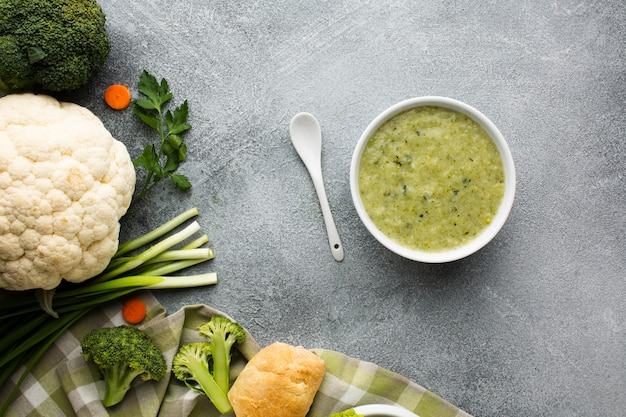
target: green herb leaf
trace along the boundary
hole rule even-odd
[[[155,77],[143,70],[138,84],[138,91],[148,97],[152,102],[159,102],[158,97],[159,85]]]
[[[153,145],[147,145],[144,149],[143,153],[137,158],[133,162],[135,167],[139,166],[143,167],[147,170],[151,170],[155,164],[158,164],[158,155]]]
[[[174,120],[178,122],[179,123],[186,121],[188,114],[188,103],[186,99],[181,105],[176,108],[175,109],[173,114],[174,116]]]
[[[170,179],[175,183],[178,188],[184,191],[185,191],[191,188],[191,184],[186,176],[179,174],[172,174],[171,176],[170,174]]]
[[[181,163],[187,159],[187,147],[184,142],[183,134],[191,129],[191,125],[186,121],[189,113],[188,101],[186,100],[172,111],[165,109],[173,98],[173,94],[169,89],[169,83],[164,79],[158,80],[146,71],[143,71],[139,78],[138,91],[145,96],[136,99],[133,106],[133,111],[141,121],[159,133],[159,145],[149,145],[145,147],[143,153],[133,161],[135,167],[142,167],[147,173],[143,186],[136,195],[131,204],[135,203],[148,193],[162,178],[169,177],[177,188],[184,191],[191,188],[191,184],[186,176],[176,173]]]
[[[143,109],[150,110],[155,110],[158,108],[157,107],[153,101],[141,98],[139,98],[135,100],[135,104],[139,107]]]
[[[177,135],[178,135],[190,129],[192,127],[188,124],[184,123],[183,124],[173,125],[170,131],[170,134]]]
[[[166,162],[164,168],[165,172],[171,173],[175,172],[180,164],[180,161],[176,152],[171,152],[167,155]]]
[[[183,142],[183,141],[180,135],[176,134],[171,134],[168,138],[168,142],[171,147],[175,149],[176,149],[180,148]]]
[[[141,109],[137,103],[133,107],[133,111],[142,121],[153,129],[158,131],[159,127],[159,118],[151,114],[147,114]]]

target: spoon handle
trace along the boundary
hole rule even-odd
[[[310,171],[311,176],[320,204],[328,237],[330,247],[333,258],[337,261],[342,261],[344,258],[344,253],[339,234],[332,216],[325,189],[323,182],[322,173]]]

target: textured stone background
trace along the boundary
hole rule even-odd
[[[476,416],[623,416],[626,409],[626,181],[626,3],[622,0],[482,1],[299,1],[101,0],[114,46],[109,62],[89,86],[67,98],[90,107],[135,156],[151,136],[129,111],[120,113],[105,108],[100,95],[111,82],[128,83],[133,90],[142,69],[169,80],[177,102],[188,98],[191,110],[190,159],[182,168],[194,184],[193,191],[184,195],[164,186],[124,218],[125,236],[136,236],[192,205],[201,208],[200,222],[210,236],[217,256],[209,268],[218,272],[221,283],[213,287],[156,294],[171,313],[186,304],[204,303],[226,312],[244,324],[263,345],[276,340],[337,350],[378,364],[406,376]],[[507,138],[517,166],[518,186],[515,205],[506,226],[492,243],[470,258],[446,265],[427,265],[401,259],[378,244],[359,221],[349,193],[349,164],[356,141],[369,122],[381,111],[404,98],[439,94],[465,101],[490,117]],[[328,196],[347,255],[341,264],[332,260],[313,186],[288,137],[288,122],[299,110],[315,113],[323,129],[323,167]]]

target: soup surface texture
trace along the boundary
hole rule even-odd
[[[366,212],[380,231],[406,248],[432,252],[448,250],[463,245],[474,238],[487,227],[495,216],[504,194],[504,169],[497,147],[486,131],[470,117],[450,109],[429,106],[415,108],[396,115],[386,122],[374,133],[363,150],[358,171],[358,187]]]

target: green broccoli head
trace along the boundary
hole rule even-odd
[[[244,328],[239,324],[225,317],[217,316],[213,316],[209,321],[198,328],[198,332],[202,335],[208,338],[212,349],[214,376],[216,381],[223,391],[228,391],[230,381],[229,374],[231,355],[231,349],[234,344],[244,342],[246,338],[246,334]]]
[[[93,329],[81,341],[82,354],[85,360],[92,360],[98,367],[104,378],[106,385],[106,390],[103,404],[107,407],[117,404],[123,400],[133,381],[138,376],[144,380],[160,380],[166,372],[166,363],[162,353],[145,333],[138,329],[127,325],[115,327]]]
[[[177,379],[184,382],[192,381],[197,381],[200,372],[210,374],[209,363],[211,359],[211,348],[208,343],[200,342],[190,343],[181,346],[173,360],[172,371]],[[191,385],[192,389],[196,389],[192,382]]]
[[[204,342],[195,342],[182,345],[173,360],[172,367],[172,372],[177,379],[185,383],[188,387],[196,392],[206,395],[218,410],[221,414],[228,414],[233,411],[232,406],[227,397],[227,392],[223,391],[217,384],[210,370],[210,363],[212,355],[211,344]]]
[[[105,15],[96,0],[2,0],[0,4],[0,91],[7,93],[40,89],[53,92],[74,90],[87,84],[94,71],[100,68],[108,58],[110,50],[110,40],[105,29]]]
[[[226,347],[230,350],[235,343],[242,343],[246,338],[246,334],[244,328],[239,324],[225,317],[217,316],[213,316],[209,321],[198,328],[198,332],[202,335],[210,339],[213,344],[218,341],[224,341]]]

